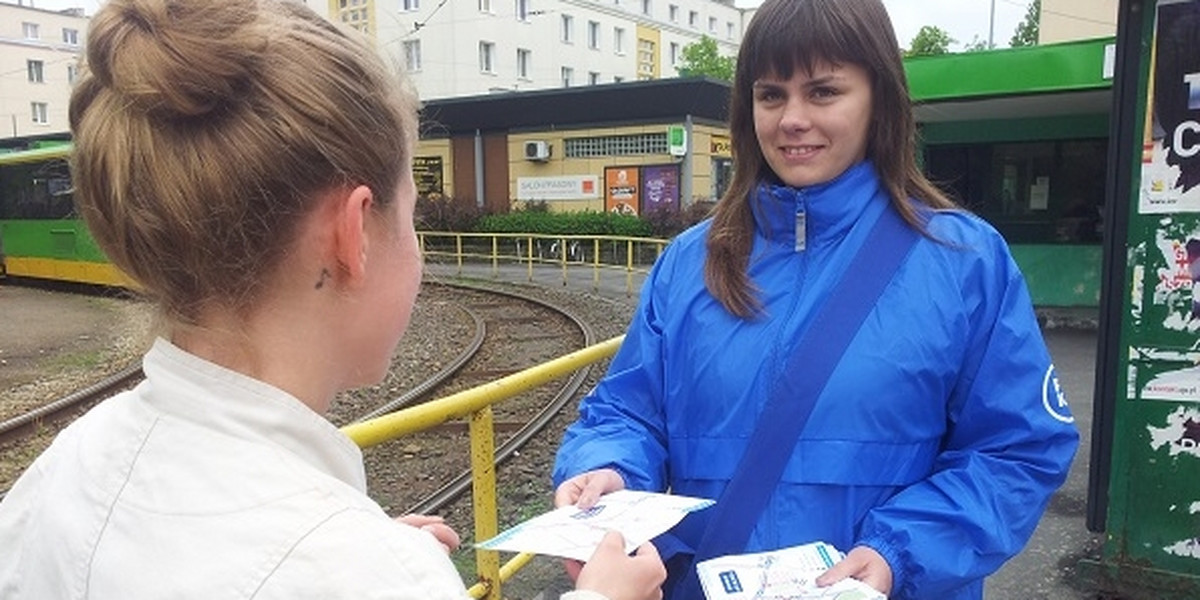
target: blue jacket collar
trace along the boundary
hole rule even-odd
[[[879,180],[872,161],[864,160],[852,166],[832,180],[816,185],[799,188],[762,181],[752,196],[751,208],[754,216],[757,234],[775,243],[793,246],[796,238],[796,214],[801,207],[805,213],[807,244],[811,247],[845,235],[869,206],[878,201],[887,201],[887,194],[881,193]]]

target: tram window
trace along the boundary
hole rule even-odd
[[[1095,243],[1099,241],[1101,207],[1104,199],[1106,144],[1104,138],[1013,143],[949,144],[932,145],[926,148],[925,165],[928,176],[964,206],[988,220],[1012,243]]]
[[[0,219],[54,219],[71,218],[75,215],[72,191],[67,163],[61,159],[47,162],[11,165],[0,168]]]

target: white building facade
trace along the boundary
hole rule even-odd
[[[16,4],[0,3],[0,140],[7,138],[60,135],[68,133],[67,109],[72,86],[79,73],[79,67],[88,22],[80,10],[54,11],[42,10]]]
[[[334,21],[357,27],[375,39],[380,50],[407,70],[422,99],[429,99],[675,77],[684,47],[706,36],[715,41],[722,56],[735,56],[751,12],[735,7],[732,0],[308,0],[308,4]]]

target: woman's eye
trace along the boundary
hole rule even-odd
[[[768,102],[777,100],[783,96],[776,90],[765,89],[758,91],[756,97],[761,102]]]

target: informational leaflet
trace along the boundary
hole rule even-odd
[[[607,532],[616,531],[623,534],[627,552],[632,552],[642,544],[665,532],[681,520],[687,513],[713,505],[713,500],[667,494],[622,490],[602,496],[596,505],[586,510],[573,506],[565,506],[523,522],[490,539],[476,544],[479,548],[504,551],[525,552],[569,558],[581,561],[588,560]]]
[[[830,544],[818,542],[767,552],[724,556],[700,562],[696,568],[707,600],[886,600],[886,596],[860,581],[848,578],[827,587],[818,587],[815,582],[818,577],[845,556]]]

